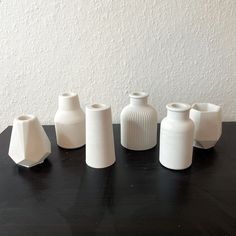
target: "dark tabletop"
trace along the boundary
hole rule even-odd
[[[7,128],[0,136],[0,236],[73,235],[199,235],[236,235],[236,122],[223,123],[223,134],[220,140],[214,148],[209,150],[194,149],[192,168],[182,171],[172,171],[160,166],[158,159],[158,147],[145,151],[136,152],[127,150],[120,145],[120,125],[114,125],[114,132],[117,162],[109,168],[97,170],[85,165],[85,148],[70,150],[61,149],[56,144],[54,126],[44,126],[52,144],[52,153],[44,163],[29,169],[18,166],[8,157],[8,151],[11,127]]]

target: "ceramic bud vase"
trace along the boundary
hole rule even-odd
[[[135,92],[130,95],[130,104],[123,109],[121,113],[120,119],[121,125],[121,144],[126,148],[132,150],[145,150],[153,148],[157,143],[157,113],[155,109],[147,103],[148,94],[143,92]]]
[[[58,146],[68,149],[72,149],[81,147],[85,145],[85,115],[83,111],[80,106],[79,99],[77,93],[64,93],[59,96],[59,106],[54,119],[55,125],[56,134],[57,142]]]
[[[111,165],[115,162],[115,155],[114,142],[111,111],[111,107],[104,104],[94,104],[86,107],[86,164],[91,167],[96,168],[103,168],[107,167]]]
[[[160,163],[164,166],[170,169],[176,170],[180,170],[188,168],[192,163],[193,139],[194,129],[194,125],[192,121],[189,117],[189,113],[191,106],[187,104],[181,103],[171,103],[166,106],[167,110],[167,117],[163,119],[161,123],[160,136],[160,154],[159,152]]]
[[[190,117],[193,121],[195,125],[194,138],[194,146],[200,148],[204,149],[208,149],[215,146],[216,143],[219,139],[221,135],[222,131],[221,110],[220,106],[208,103],[196,103],[192,105],[192,109],[190,111]]]
[[[9,155],[16,164],[26,167],[31,167],[44,162],[45,158],[51,153],[51,144],[43,128],[36,117],[33,115],[22,115],[14,119],[9,148]]]

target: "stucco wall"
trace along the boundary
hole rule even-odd
[[[150,93],[150,101],[158,111],[160,121],[165,115],[165,104],[174,101],[179,101],[191,103],[198,101],[205,101],[223,105],[223,120],[236,120],[236,0],[231,0],[92,0],[0,0],[0,131],[10,124],[14,117],[22,113],[32,113],[38,116],[43,124],[52,123],[57,106],[57,97],[59,93],[66,91],[74,91],[79,93],[82,105],[92,102],[111,103],[114,123],[119,122],[119,115],[122,108],[129,102],[128,93],[137,90],[142,90]]]

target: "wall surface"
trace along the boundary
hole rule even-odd
[[[99,102],[108,103],[112,105],[114,123],[118,123],[121,110],[129,101],[128,94],[133,91],[142,90],[150,94],[150,101],[159,112],[159,122],[165,115],[165,103],[176,101],[191,103],[198,101],[204,101],[223,105],[223,120],[236,120],[236,0],[79,0],[0,0],[0,131],[12,123],[13,118],[22,113],[32,113],[38,116],[43,124],[51,124],[57,108],[57,97],[59,93],[66,91],[78,91],[83,107],[90,102]]]

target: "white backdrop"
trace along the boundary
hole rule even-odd
[[[160,121],[165,115],[165,104],[174,101],[179,101],[191,103],[198,101],[205,101],[223,105],[223,120],[236,120],[236,0],[230,0],[101,0],[0,0],[0,131],[13,122],[13,118],[22,113],[32,113],[38,116],[43,125],[52,123],[57,106],[57,94],[66,91],[74,91],[79,93],[82,105],[92,102],[99,102],[108,103],[112,105],[114,123],[119,123],[119,115],[122,109],[129,101],[128,93],[137,90],[142,90],[150,94],[150,101],[158,111]]]

